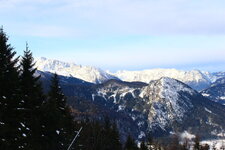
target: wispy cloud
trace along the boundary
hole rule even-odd
[[[62,1],[58,0],[36,0],[32,1],[24,0],[1,0],[0,11],[2,15],[6,15],[14,17],[17,22],[32,26],[36,21],[41,27],[48,28],[48,26],[57,26],[61,29],[65,27],[72,29],[71,36],[79,30],[83,35],[90,36],[101,36],[118,34],[125,35],[129,34],[142,35],[175,35],[180,34],[203,35],[212,35],[225,34],[225,19],[223,19],[225,15],[225,10],[224,8],[225,2],[221,0],[197,0],[199,1],[191,0],[157,0],[159,1],[151,0],[104,0],[73,0],[75,1],[66,0]],[[53,35],[50,29],[49,31],[50,36]],[[8,21],[6,17],[3,21]],[[49,32],[45,32],[44,37]]]
[[[214,64],[211,62],[217,62],[225,66],[224,62],[225,48],[224,42],[225,38],[225,8],[225,0],[124,0],[0,0],[0,25],[4,25],[16,42],[23,42],[32,39],[34,54],[41,55],[48,57],[74,61],[81,64],[94,65],[105,68],[135,68],[161,67],[182,65],[203,64]],[[18,44],[19,49],[24,49],[23,45]]]

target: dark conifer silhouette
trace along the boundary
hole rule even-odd
[[[20,111],[19,107],[20,102],[19,93],[19,74],[17,65],[18,59],[18,58],[19,57],[15,58],[14,57],[16,53],[10,44],[8,44],[8,38],[4,31],[3,32],[3,28],[0,28],[0,149],[8,150],[9,149],[17,149],[21,146],[20,139],[22,137],[22,133],[19,129],[21,128],[20,120],[21,118],[19,117]]]
[[[124,149],[127,150],[138,150],[138,148],[133,138],[129,135],[127,138],[127,141],[126,141]]]
[[[20,77],[21,89],[22,100],[23,120],[23,125],[22,129],[23,133],[25,147],[35,150],[36,149],[44,149],[42,143],[44,140],[43,128],[44,128],[42,121],[43,121],[43,116],[42,108],[44,100],[45,99],[42,90],[41,84],[39,80],[40,76],[35,76],[36,68],[34,68],[34,62],[31,51],[28,49],[28,45],[26,43],[26,49],[24,52],[24,56],[22,57],[21,64],[21,73]]]
[[[47,113],[46,115],[45,122],[46,127],[45,132],[46,132],[48,149],[56,149],[54,150],[62,149],[66,149],[71,141],[73,136],[75,135],[74,128],[74,123],[68,107],[66,104],[66,99],[61,89],[59,84],[59,80],[57,74],[55,74],[52,78],[50,90],[48,96],[48,100],[45,109]]]
[[[148,150],[148,148],[145,143],[146,142],[142,141],[140,146],[140,150]]]
[[[112,148],[110,149],[114,150],[113,149],[121,150],[122,149],[122,145],[120,141],[120,137],[118,129],[116,124],[115,121],[112,125],[111,138]]]
[[[194,140],[194,145],[193,149],[196,150],[200,150],[200,137],[197,135]]]

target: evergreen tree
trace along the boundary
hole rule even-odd
[[[19,130],[21,126],[20,121],[21,118],[19,117],[20,111],[19,107],[20,102],[19,93],[19,73],[17,65],[18,59],[18,58],[19,57],[15,58],[14,57],[16,53],[10,44],[8,44],[8,38],[4,31],[3,32],[3,28],[0,28],[0,149],[5,150],[12,149],[16,149],[20,148],[21,144],[19,141],[22,136],[22,134],[20,130]]]
[[[198,135],[197,135],[194,140],[194,150],[200,150],[200,139]]]
[[[117,126],[115,122],[112,124],[109,119],[109,117],[105,117],[105,120],[103,132],[103,142],[102,149],[105,150],[120,150],[122,149],[122,145],[121,145],[119,137],[119,133],[117,129]]]
[[[127,138],[127,140],[125,144],[125,148],[123,149],[128,150],[138,150],[138,148],[133,138],[129,135]]]
[[[36,68],[34,68],[34,62],[31,51],[29,50],[27,45],[26,44],[26,49],[24,52],[24,56],[22,57],[21,64],[21,73],[20,77],[21,89],[22,100],[23,119],[23,123],[22,121],[23,126],[22,131],[24,132],[23,135],[23,140],[24,145],[27,149],[31,149],[35,150],[44,149],[43,144],[42,144],[44,140],[43,137],[43,130],[42,128],[44,127],[42,122],[43,118],[42,113],[43,115],[42,108],[44,100],[44,96],[42,90],[41,84],[39,80],[40,76],[35,76]]]
[[[146,142],[142,141],[140,146],[140,150],[148,150],[148,148],[145,143]]]
[[[179,140],[178,135],[174,134],[172,137],[171,142],[167,148],[169,150],[180,150],[182,146],[179,144]]]
[[[153,147],[155,147],[155,145],[153,141],[153,139],[150,133],[147,135],[147,148],[148,146],[149,150],[153,150]]]
[[[200,148],[200,150],[209,150],[210,148],[211,147],[207,144],[203,145],[201,145]],[[223,150],[222,148],[221,150]]]
[[[62,91],[59,85],[59,80],[57,74],[54,74],[53,78],[52,78],[50,90],[48,96],[48,101],[45,107],[45,108],[47,112],[45,121],[46,128],[46,132],[48,149],[52,149],[57,150],[66,149],[71,141],[73,136],[75,135],[74,130],[74,123],[68,107],[66,104],[66,99],[62,92]]]
[[[111,137],[111,144],[112,142],[111,146],[112,144],[111,150],[121,150],[122,148],[122,144],[120,142],[119,132],[117,126],[115,122],[112,126]]]

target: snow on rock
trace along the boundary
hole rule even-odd
[[[225,100],[225,96],[221,96],[220,98],[221,100]]]
[[[211,113],[213,112],[208,109],[206,108],[205,107],[205,111],[209,113]]]
[[[161,79],[153,81],[150,82],[149,86],[145,87],[140,94],[140,97],[147,99],[151,102],[151,106],[150,111],[148,117],[149,123],[152,128],[159,126],[160,126],[161,129],[165,129],[166,126],[174,121],[174,120],[178,121],[182,121],[182,119],[186,111],[193,107],[192,103],[186,98],[181,100],[180,96],[180,92],[185,92],[191,95],[196,94],[198,93],[184,84],[177,80],[166,77],[161,78]]]
[[[59,136],[60,131],[58,130],[56,130],[56,132]]]
[[[149,85],[145,85],[140,87],[136,87],[128,86],[125,84],[114,82],[106,83],[97,89],[96,96],[101,97],[107,101],[110,101],[117,105],[118,107],[117,111],[121,111],[123,110],[130,111],[130,116],[133,121],[137,121],[138,126],[141,128],[142,126],[141,124],[139,125],[140,120],[142,120],[141,116],[136,113],[140,113],[146,116],[149,127],[154,130],[159,127],[164,130],[171,125],[173,121],[182,122],[185,113],[189,111],[193,106],[192,102],[189,98],[198,94],[198,93],[185,84],[177,80],[167,77],[162,77],[162,78],[150,82]],[[129,98],[129,101],[126,99]]]
[[[195,138],[196,136],[195,135],[190,133],[186,131],[182,132],[184,133],[181,133],[180,137],[182,138],[180,139],[189,139],[190,140]]]
[[[212,139],[214,140],[209,140],[201,141],[201,143],[202,145],[207,144],[210,146],[210,150],[213,150],[213,147],[219,150],[221,149],[222,150],[222,148],[225,149],[225,139]]]
[[[117,103],[116,95],[117,96],[118,94],[120,99],[125,97],[126,95],[130,93],[134,98],[136,97],[134,93],[134,92],[136,89],[137,88],[133,88],[126,86],[118,87],[115,91],[112,85],[109,86],[107,86],[103,88],[99,88],[97,92],[97,95],[102,97],[106,100],[110,98],[113,98],[113,102],[116,103]],[[110,93],[110,94],[108,97],[107,95]]]
[[[138,136],[139,139],[141,139],[146,136],[144,132],[142,130]]]
[[[56,73],[60,75],[66,76],[70,76],[78,78],[88,82],[95,83],[101,83],[107,80],[111,79],[115,79],[117,78],[113,76],[98,68],[93,67],[89,66],[84,66],[78,65],[74,63],[68,63],[55,60],[44,58],[43,57],[35,60],[36,64],[35,64],[39,71],[47,71],[52,73]]]
[[[214,76],[208,72],[202,72],[198,70],[185,71],[173,69],[149,69],[151,70],[135,71],[119,71],[114,74],[112,74],[125,81],[133,82],[131,81],[139,81],[148,83],[153,80],[157,80],[161,78],[162,77],[168,77],[176,79],[183,82],[187,84],[193,88],[197,90],[200,90],[209,87],[212,81],[213,82],[215,80]]]
[[[21,121],[20,125],[21,123],[22,127],[26,127],[25,126]]]
[[[207,97],[211,96],[210,95],[206,93],[202,93],[203,96]]]

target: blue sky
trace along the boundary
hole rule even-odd
[[[49,58],[72,62],[79,64],[96,66],[110,71],[123,70],[136,70],[156,68],[174,68],[186,70],[195,69],[214,71],[224,71],[225,65],[225,0],[121,0],[31,0],[0,0],[0,25],[3,25],[5,30],[10,37],[10,42],[15,48],[20,56],[23,52],[27,40],[31,49],[35,57],[39,57],[43,56]]]

